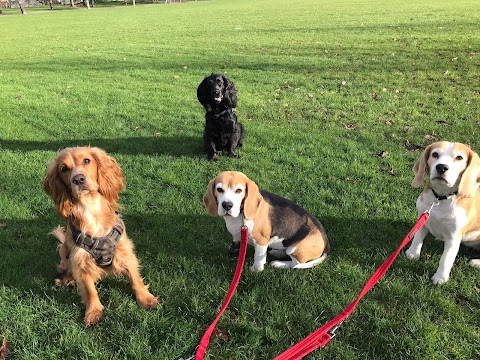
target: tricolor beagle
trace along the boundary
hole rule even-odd
[[[448,279],[461,243],[471,247],[480,247],[480,195],[478,191],[480,176],[480,160],[478,155],[467,146],[460,143],[438,142],[430,145],[426,148],[414,166],[415,177],[412,183],[412,187],[419,188],[423,185],[425,173],[429,174],[425,188],[418,198],[416,205],[419,215],[429,208],[435,201],[439,205],[433,207],[429,218],[424,227],[417,232],[410,247],[406,252],[406,256],[411,259],[419,259],[424,238],[429,232],[437,238],[444,241],[444,251],[441,257],[438,269],[431,279],[434,285],[445,283]],[[468,262],[472,267],[480,268],[480,259],[475,259]]]
[[[326,234],[320,222],[298,205],[277,195],[264,191],[260,191],[257,185],[241,172],[230,171],[221,173],[209,182],[208,188],[203,200],[205,207],[211,216],[223,216],[228,230],[233,236],[233,241],[237,243],[240,241],[240,229],[244,223],[249,229],[249,242],[255,247],[254,263],[250,270],[257,271],[262,271],[266,262],[268,247],[276,257],[288,255],[291,261],[272,261],[271,266],[278,268],[310,268],[322,262],[326,257],[330,249]]]

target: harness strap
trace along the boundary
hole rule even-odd
[[[302,358],[319,347],[325,347],[330,340],[335,336],[335,332],[344,320],[350,316],[361,299],[383,276],[387,271],[400,252],[410,241],[425,223],[428,219],[430,210],[426,210],[419,218],[417,222],[405,237],[400,245],[395,252],[391,254],[375,272],[367,282],[356,299],[339,314],[330,321],[295,345],[274,358],[273,360],[297,360]]]
[[[222,315],[225,311],[235,291],[240,279],[243,267],[245,260],[248,241],[248,229],[245,225],[241,229],[241,236],[240,251],[234,276],[229,289],[226,295],[222,306],[216,318],[207,329],[202,337],[198,347],[196,351],[195,360],[203,360],[206,350],[209,344],[211,335],[214,330],[217,323]]]
[[[98,266],[103,267],[111,265],[119,241],[124,231],[124,225],[121,214],[117,212],[117,220],[110,233],[103,237],[92,237],[82,232],[74,226],[72,222],[69,223],[72,233],[73,239],[76,245],[90,253],[94,258]]]

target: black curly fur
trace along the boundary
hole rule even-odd
[[[215,161],[217,156],[217,151],[227,150],[230,157],[237,157],[235,149],[242,146],[245,131],[243,125],[238,122],[235,110],[237,103],[237,91],[233,83],[223,75],[214,73],[202,80],[197,89],[197,97],[200,103],[204,106],[206,113],[205,118],[206,120],[204,132],[204,150],[207,155],[209,161]]]

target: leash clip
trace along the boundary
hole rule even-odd
[[[435,201],[431,203],[430,207],[424,212],[429,215],[430,215],[430,213],[434,206],[435,207],[440,205],[440,204],[439,200],[435,200]]]
[[[336,336],[336,332],[339,328],[342,325],[343,321],[335,325],[330,329],[326,332],[330,335],[331,339],[335,337]]]

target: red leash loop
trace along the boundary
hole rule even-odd
[[[226,295],[222,306],[219,313],[215,319],[205,332],[201,339],[195,355],[195,360],[203,360],[206,350],[209,344],[211,335],[214,330],[217,323],[222,315],[225,311],[235,291],[240,279],[243,267],[245,260],[248,241],[248,229],[245,225],[241,229],[241,239],[239,255],[235,272],[234,276],[229,289]]]
[[[302,358],[319,347],[325,347],[330,340],[335,336],[335,332],[341,324],[354,310],[361,298],[380,280],[390,267],[393,262],[403,248],[407,245],[417,232],[425,223],[428,219],[430,210],[426,210],[419,218],[417,222],[405,237],[396,251],[390,255],[378,269],[374,273],[364,286],[357,298],[338,315],[330,321],[295,345],[273,359],[274,360],[297,360]]]

